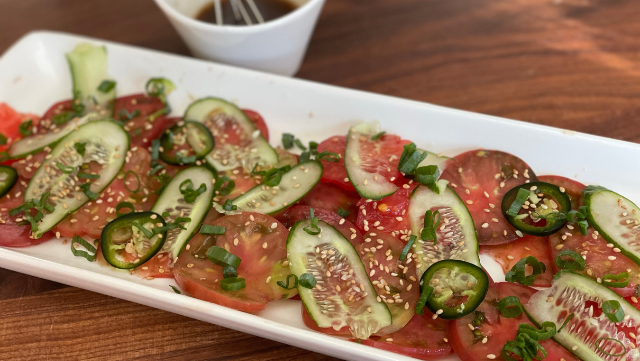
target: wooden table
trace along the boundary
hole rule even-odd
[[[631,141],[640,141],[640,21],[640,2],[633,0],[328,0],[298,77],[321,82],[407,98],[468,110],[554,126]],[[143,306],[5,270],[0,269],[0,359],[191,360],[284,360],[330,359],[324,356]],[[0,53],[29,30],[40,29],[66,31],[179,54],[187,54],[186,47],[151,0],[0,0]]]

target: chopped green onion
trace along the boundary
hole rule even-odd
[[[154,96],[161,97],[169,93],[175,89],[175,85],[169,80],[165,78],[152,78],[147,81],[145,88],[148,95]]]
[[[123,174],[123,182],[125,187],[129,192],[134,194],[138,192],[140,192],[139,191],[141,187],[141,182],[139,177],[136,173],[131,170],[129,170]],[[131,190],[128,185],[127,178],[128,174],[133,174],[137,181],[137,186],[135,190]]]
[[[277,285],[287,290],[291,290],[297,288],[298,282],[298,277],[294,274],[289,274],[286,279],[286,284],[282,281],[277,281]],[[294,280],[292,285],[290,285],[290,278],[292,278],[293,276],[293,280]]]
[[[536,327],[529,324],[518,324],[518,333],[522,333],[526,334],[534,340],[537,341],[541,341],[546,340],[552,337],[556,334],[556,326],[554,322],[548,321],[544,321],[540,330]],[[509,297],[514,297],[513,295]]]
[[[573,270],[580,271],[584,270],[586,264],[584,259],[581,255],[576,252],[572,250],[567,249],[560,252],[556,258],[555,262],[559,269],[566,270]],[[571,257],[568,260],[564,260],[563,257]]]
[[[32,134],[33,130],[32,131],[33,125],[32,120],[30,119],[26,121],[21,123],[19,126],[19,133],[23,136],[28,136]]]
[[[608,300],[602,303],[602,311],[612,323],[617,323],[623,320],[625,315],[624,311],[620,303],[616,300]]]
[[[96,200],[99,196],[100,194],[93,192],[90,188],[92,183],[91,182],[87,182],[79,186],[79,187],[88,198],[92,200]]]
[[[308,148],[304,146],[304,145],[299,139],[295,139],[294,141],[295,143],[298,147],[299,148],[304,151],[308,150],[306,149]]]
[[[426,185],[429,189],[437,194],[440,194],[440,190],[436,183],[440,176],[440,172],[437,165],[433,165],[426,166],[420,167],[415,170],[415,180],[420,183]]]
[[[52,119],[53,123],[57,125],[60,125],[65,124],[75,117],[77,113],[69,111],[68,111],[55,115]]]
[[[137,109],[130,113],[125,109],[122,109],[118,114],[119,119],[122,121],[128,121],[140,115],[140,111]]]
[[[170,216],[170,212],[166,211],[164,212],[160,215],[164,218],[168,218]]]
[[[5,135],[0,133],[0,145],[6,145],[7,143],[7,139]]]
[[[0,162],[2,162],[6,161],[10,159],[8,152],[4,151],[0,151]]]
[[[587,235],[588,231],[588,221],[586,220],[582,220],[576,223],[578,227],[580,232],[583,236]]]
[[[168,223],[164,226],[158,227],[153,228],[153,233],[155,234],[159,234],[170,231],[171,230],[179,228],[184,229],[184,227],[181,227],[179,224],[175,223]]]
[[[225,279],[230,278],[234,278],[238,276],[237,269],[232,266],[226,265],[227,266],[223,266],[223,278]]]
[[[233,190],[235,187],[235,182],[230,178],[226,176],[220,176],[215,183],[214,189],[216,193],[217,194],[221,194],[219,195],[225,196],[229,195]]]
[[[401,173],[406,174],[411,174],[415,171],[418,166],[427,156],[427,152],[422,152],[418,150],[414,142],[404,146],[403,151],[399,160],[398,169]]]
[[[528,198],[531,193],[531,191],[523,188],[520,188],[516,196],[515,200],[514,200],[506,213],[508,215],[513,217],[517,216],[520,210]]]
[[[434,291],[433,287],[432,287],[428,285],[423,285],[419,299],[416,304],[415,307],[415,313],[419,315],[423,315],[424,311],[423,310],[429,298],[433,292]]]
[[[557,333],[560,333],[563,328],[567,325],[569,321],[575,317],[575,314],[573,313],[571,313],[565,320],[561,326],[557,331]]]
[[[351,213],[344,209],[340,206],[337,212],[337,214],[343,218],[347,217],[347,216]]]
[[[174,224],[176,224],[179,229],[185,230],[186,228],[179,223],[190,222],[191,220],[191,218],[187,217],[177,217],[175,220]]]
[[[298,284],[303,287],[309,289],[313,289],[316,285],[317,281],[311,274],[307,273],[303,273],[298,279]]]
[[[101,82],[97,89],[98,90],[103,93],[107,93],[114,89],[116,85],[116,82],[111,80],[105,80]]]
[[[623,288],[629,285],[629,276],[628,272],[623,272],[617,275],[611,274],[607,274],[602,277],[602,284],[609,287],[618,288]]]
[[[138,222],[136,221],[131,222],[131,224],[142,232],[145,236],[149,240],[153,238],[154,234],[154,232],[147,229]]]
[[[439,225],[441,221],[441,216],[438,209],[434,212],[428,209],[425,213],[424,222],[424,227],[422,231],[420,236],[423,241],[428,241],[433,240],[435,246],[437,242],[437,236],[436,232]]]
[[[136,211],[133,204],[129,202],[121,202],[116,205],[116,213],[117,217],[119,217]],[[124,213],[120,213],[120,210],[124,208],[127,209],[131,210],[128,212]]]
[[[243,278],[233,277],[231,278],[227,278],[223,279],[220,283],[221,288],[226,291],[237,291],[246,288],[245,281]]]
[[[159,171],[165,168],[165,166],[161,164],[155,164],[150,170],[149,175],[153,175]]]
[[[211,225],[203,224],[200,229],[199,233],[205,235],[221,235],[225,234],[226,230],[226,228],[221,226],[215,226]]]
[[[223,266],[229,265],[237,269],[241,262],[240,258],[230,253],[225,249],[217,246],[213,246],[208,249],[206,254],[209,260],[218,265]]]
[[[318,143],[313,141],[310,141],[309,144],[309,150],[310,154],[315,155],[317,155],[318,154],[317,149]]]
[[[171,289],[177,294],[181,294],[181,291],[174,286],[172,285],[170,285]]]
[[[76,167],[71,166],[67,166],[65,165],[61,162],[57,162],[56,165],[57,168],[65,174],[69,174],[73,173],[76,168]]]
[[[380,138],[385,134],[386,134],[386,131],[381,131],[383,132],[380,132],[373,136],[371,138],[372,141],[378,140]]]
[[[283,174],[287,172],[291,169],[291,165],[287,165],[280,168],[273,168],[268,171],[252,172],[252,173],[264,176],[264,184],[270,186],[276,186],[280,184]]]
[[[71,241],[71,250],[74,256],[78,257],[82,257],[91,262],[95,261],[97,249],[91,244],[82,238],[74,235]],[[85,249],[94,254],[91,254],[85,251],[76,249],[75,244],[78,244],[84,247]]]
[[[617,339],[601,337],[602,338],[598,338],[595,342],[595,345],[598,350],[604,354],[610,356],[617,357],[625,355],[627,353],[627,349],[623,342]],[[620,344],[620,345],[623,349],[620,353],[616,354],[613,354],[606,351],[601,347],[602,342],[599,341],[613,341],[616,343]],[[613,347],[609,348],[613,350]]]
[[[294,142],[295,138],[294,135],[287,133],[283,133],[282,138],[282,142],[285,149],[290,149],[294,146]]]
[[[198,196],[206,191],[206,186],[203,182],[197,189],[193,189],[193,183],[191,179],[187,179],[179,185],[179,189],[181,193],[184,197],[185,202],[190,203],[194,203]]]
[[[409,239],[407,243],[404,247],[399,257],[397,258],[401,261],[407,260],[406,259],[411,248],[417,239],[417,236],[413,235],[409,238]]]
[[[319,161],[324,160],[330,162],[338,162],[340,159],[340,155],[337,153],[326,151],[324,151],[320,153],[314,158]]]
[[[546,267],[544,263],[537,260],[534,256],[529,256],[520,260],[507,272],[504,279],[508,282],[516,283],[516,282],[526,286],[532,286],[534,283],[537,276],[542,274],[546,271]],[[526,265],[531,266],[532,270],[532,274],[528,276],[526,274]]]
[[[10,210],[9,213],[10,216],[14,216],[24,212],[36,206],[34,199],[30,199],[32,200],[27,201],[21,205]]]
[[[507,296],[499,301],[497,307],[503,317],[508,318],[514,318],[520,316],[524,311],[523,307],[518,297],[514,296]]]
[[[311,159],[311,155],[310,152],[306,151],[304,152],[302,152],[299,158],[299,163],[303,163],[308,161]]]
[[[160,158],[159,157],[160,140],[158,139],[154,139],[151,143],[152,147],[151,152],[151,157],[152,161],[155,161]]]
[[[226,211],[233,211],[237,210],[237,205],[234,205],[232,201],[230,199],[226,199],[225,202],[222,207]]]
[[[88,173],[80,172],[78,172],[77,177],[81,179],[99,179],[100,177],[100,175]]]
[[[316,235],[320,234],[321,230],[318,226],[318,218],[315,217],[315,212],[313,208],[310,208],[310,216],[311,224],[303,229],[305,232],[311,235]]]

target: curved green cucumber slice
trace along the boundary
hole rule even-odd
[[[80,118],[76,118],[57,128],[55,130],[45,134],[36,134],[23,138],[12,144],[8,151],[10,158],[23,158],[30,154],[36,153],[42,150],[47,146],[52,147],[61,139],[88,122],[92,119],[95,119],[97,115],[94,112]]]
[[[630,344],[636,341],[626,337],[624,332],[618,332],[616,327],[630,327],[635,331],[640,325],[640,312],[613,291],[589,278],[569,272],[564,272],[553,283],[551,287],[543,289],[534,294],[524,306],[529,317],[539,326],[546,321],[554,322],[558,330],[570,314],[575,315],[554,338],[559,343],[573,353],[582,360],[588,361],[597,360],[640,360],[640,352],[635,346],[631,349]],[[594,317],[594,304],[599,309],[606,300],[615,300],[619,302],[625,315],[624,320],[616,324],[610,321],[603,312],[599,317]],[[617,338],[626,348],[626,354],[617,357],[609,356],[596,349],[596,341],[601,338]],[[613,342],[606,342],[603,348],[611,354],[618,354],[624,349],[619,345]]]
[[[27,187],[24,196],[25,201],[32,199],[39,200],[43,194],[50,192],[48,203],[56,207],[53,212],[45,214],[41,220],[37,222],[38,228],[34,233],[34,237],[38,238],[44,233],[49,230],[71,213],[77,210],[90,199],[78,185],[85,183],[85,179],[78,180],[77,175],[81,166],[96,163],[102,166],[96,174],[100,177],[89,185],[89,190],[98,195],[110,184],[120,171],[124,164],[126,154],[129,149],[129,136],[119,124],[110,120],[92,121],[78,128],[78,130],[66,136],[54,147],[49,155],[35,172]],[[84,156],[78,153],[74,147],[74,143],[85,143],[85,152]],[[60,163],[70,173],[64,173],[59,167]]]
[[[416,259],[417,274],[421,277],[430,265],[438,261],[451,259],[465,261],[475,265],[481,267],[478,255],[478,242],[473,220],[466,206],[456,193],[442,181],[438,181],[441,192],[437,194],[424,186],[419,186],[411,196],[408,213],[410,221],[412,233],[418,237],[413,252]],[[424,217],[427,210],[440,211],[441,222],[436,232],[437,240],[436,244],[431,241],[424,241],[420,239],[421,232],[424,227]]]
[[[233,200],[233,204],[238,206],[238,211],[253,212],[257,212],[265,214],[274,214],[294,204],[311,190],[321,178],[323,171],[323,167],[319,161],[309,161],[304,163],[296,165],[290,170],[283,174],[279,185],[271,187],[264,184],[258,185]]]
[[[268,143],[249,119],[242,111],[234,105],[222,99],[210,97],[197,100],[191,104],[185,112],[184,119],[204,123],[211,131],[216,139],[214,150],[205,157],[206,161],[218,171],[232,170],[238,167],[242,167],[250,172],[256,164],[265,167],[278,163],[278,156],[276,152]],[[235,131],[240,139],[240,144],[233,145],[224,142],[229,131]]]
[[[287,243],[287,253],[291,272],[299,277],[304,273],[310,273],[318,282],[312,290],[298,284],[298,291],[305,307],[319,327],[339,329],[348,325],[354,338],[364,339],[392,323],[391,315],[386,305],[379,298],[354,247],[344,236],[333,227],[322,221],[317,222],[321,232],[317,235],[308,234],[304,229],[312,223],[308,220],[297,222],[291,229]]]
[[[115,98],[116,94],[115,87],[109,91],[105,92],[98,89],[102,82],[106,80],[112,80],[107,73],[107,51],[105,46],[97,46],[87,43],[80,43],[70,52],[66,53],[66,57],[70,68],[73,81],[73,87],[74,101],[84,104],[84,114],[91,112],[97,112],[101,115],[112,115]]]
[[[211,208],[214,192],[214,188],[212,181],[215,177],[214,173],[210,170],[203,166],[185,168],[173,177],[171,181],[165,188],[152,208],[151,211],[161,215],[167,211],[170,215],[164,218],[167,223],[171,222],[175,222],[176,218],[183,217],[191,218],[191,221],[181,223],[185,229],[176,228],[167,232],[166,239],[161,252],[169,252],[170,256],[175,260],[189,241],[195,234],[206,215]],[[205,192],[199,195],[193,203],[187,203],[183,195],[180,190],[180,185],[187,180],[192,180],[194,190],[199,188],[202,183],[206,186]]]
[[[427,154],[426,158],[419,164],[417,168],[425,166],[434,165],[438,167],[441,172],[444,170],[444,163],[450,158],[445,156],[436,154],[425,150],[419,149],[422,152]]]
[[[628,257],[636,263],[640,265],[640,209],[630,200],[612,191],[600,186],[587,186],[583,191],[583,202],[588,208],[587,219],[590,225],[596,229],[606,240],[621,250],[621,253]]]
[[[364,123],[351,127],[348,134],[344,158],[345,162],[345,166],[349,179],[359,193],[361,197],[369,199],[378,200],[391,195],[397,191],[398,186],[387,180],[384,176],[366,171],[362,167],[363,160],[360,154],[360,149],[363,143],[368,142],[375,142],[370,139],[380,132],[379,123],[375,122]]]

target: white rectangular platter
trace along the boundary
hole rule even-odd
[[[117,81],[119,95],[143,92],[144,83],[151,77],[163,76],[174,81],[178,88],[169,98],[174,114],[180,115],[192,100],[206,96],[222,97],[261,113],[269,125],[272,143],[279,143],[283,132],[294,133],[304,141],[321,141],[334,134],[346,134],[349,126],[360,120],[379,120],[384,130],[414,141],[419,147],[451,156],[473,148],[498,149],[512,153],[524,159],[537,174],[559,174],[589,184],[601,184],[626,196],[637,203],[640,199],[640,189],[635,185],[640,176],[640,145],[521,122],[456,110],[413,101],[351,90],[237,68],[78,36],[48,32],[34,32],[23,37],[0,58],[0,102],[6,102],[19,111],[41,114],[53,103],[71,96],[70,74],[63,54],[80,42],[88,41],[108,46],[109,72]],[[157,308],[344,359],[357,360],[412,360],[406,357],[314,332],[305,327],[301,319],[299,301],[280,301],[271,303],[266,310],[256,315],[244,313],[175,293],[167,286],[172,282],[165,280],[142,280],[125,272],[120,273],[72,256],[68,246],[54,240],[33,247],[18,249],[0,248],[0,267],[63,283]],[[497,281],[504,275],[494,267],[489,267]],[[454,355],[445,360],[459,360]],[[490,260],[482,259],[488,267]]]

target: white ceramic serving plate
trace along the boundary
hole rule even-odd
[[[237,102],[241,107],[258,110],[268,122],[274,145],[279,142],[283,131],[295,134],[305,141],[314,140],[319,141],[336,134],[345,134],[349,126],[360,120],[379,120],[386,131],[411,139],[420,147],[452,156],[463,151],[481,147],[506,151],[523,158],[539,174],[558,174],[592,184],[602,184],[625,195],[635,202],[640,201],[640,190],[634,183],[640,176],[640,145],[548,127],[456,110],[412,101],[335,87],[216,64],[209,62],[71,35],[47,32],[36,32],[23,37],[0,58],[0,102],[6,102],[19,111],[41,114],[52,104],[71,95],[70,74],[63,54],[72,49],[78,42],[87,41],[106,44],[109,56],[109,72],[118,81],[117,90],[120,95],[141,92],[149,77],[163,76],[173,80],[179,88],[168,97],[175,114],[181,114],[188,104],[195,99],[206,96],[222,97]],[[266,310],[257,315],[251,315],[175,293],[169,288],[170,280],[147,281],[103,267],[72,256],[68,246],[54,240],[37,246],[19,249],[0,248],[0,267],[9,269],[139,303],[340,358],[355,360],[412,360],[406,357],[310,331],[302,324],[299,301],[280,301],[271,303]],[[497,281],[504,276],[492,260],[482,259]],[[454,355],[445,360],[459,360]]]

